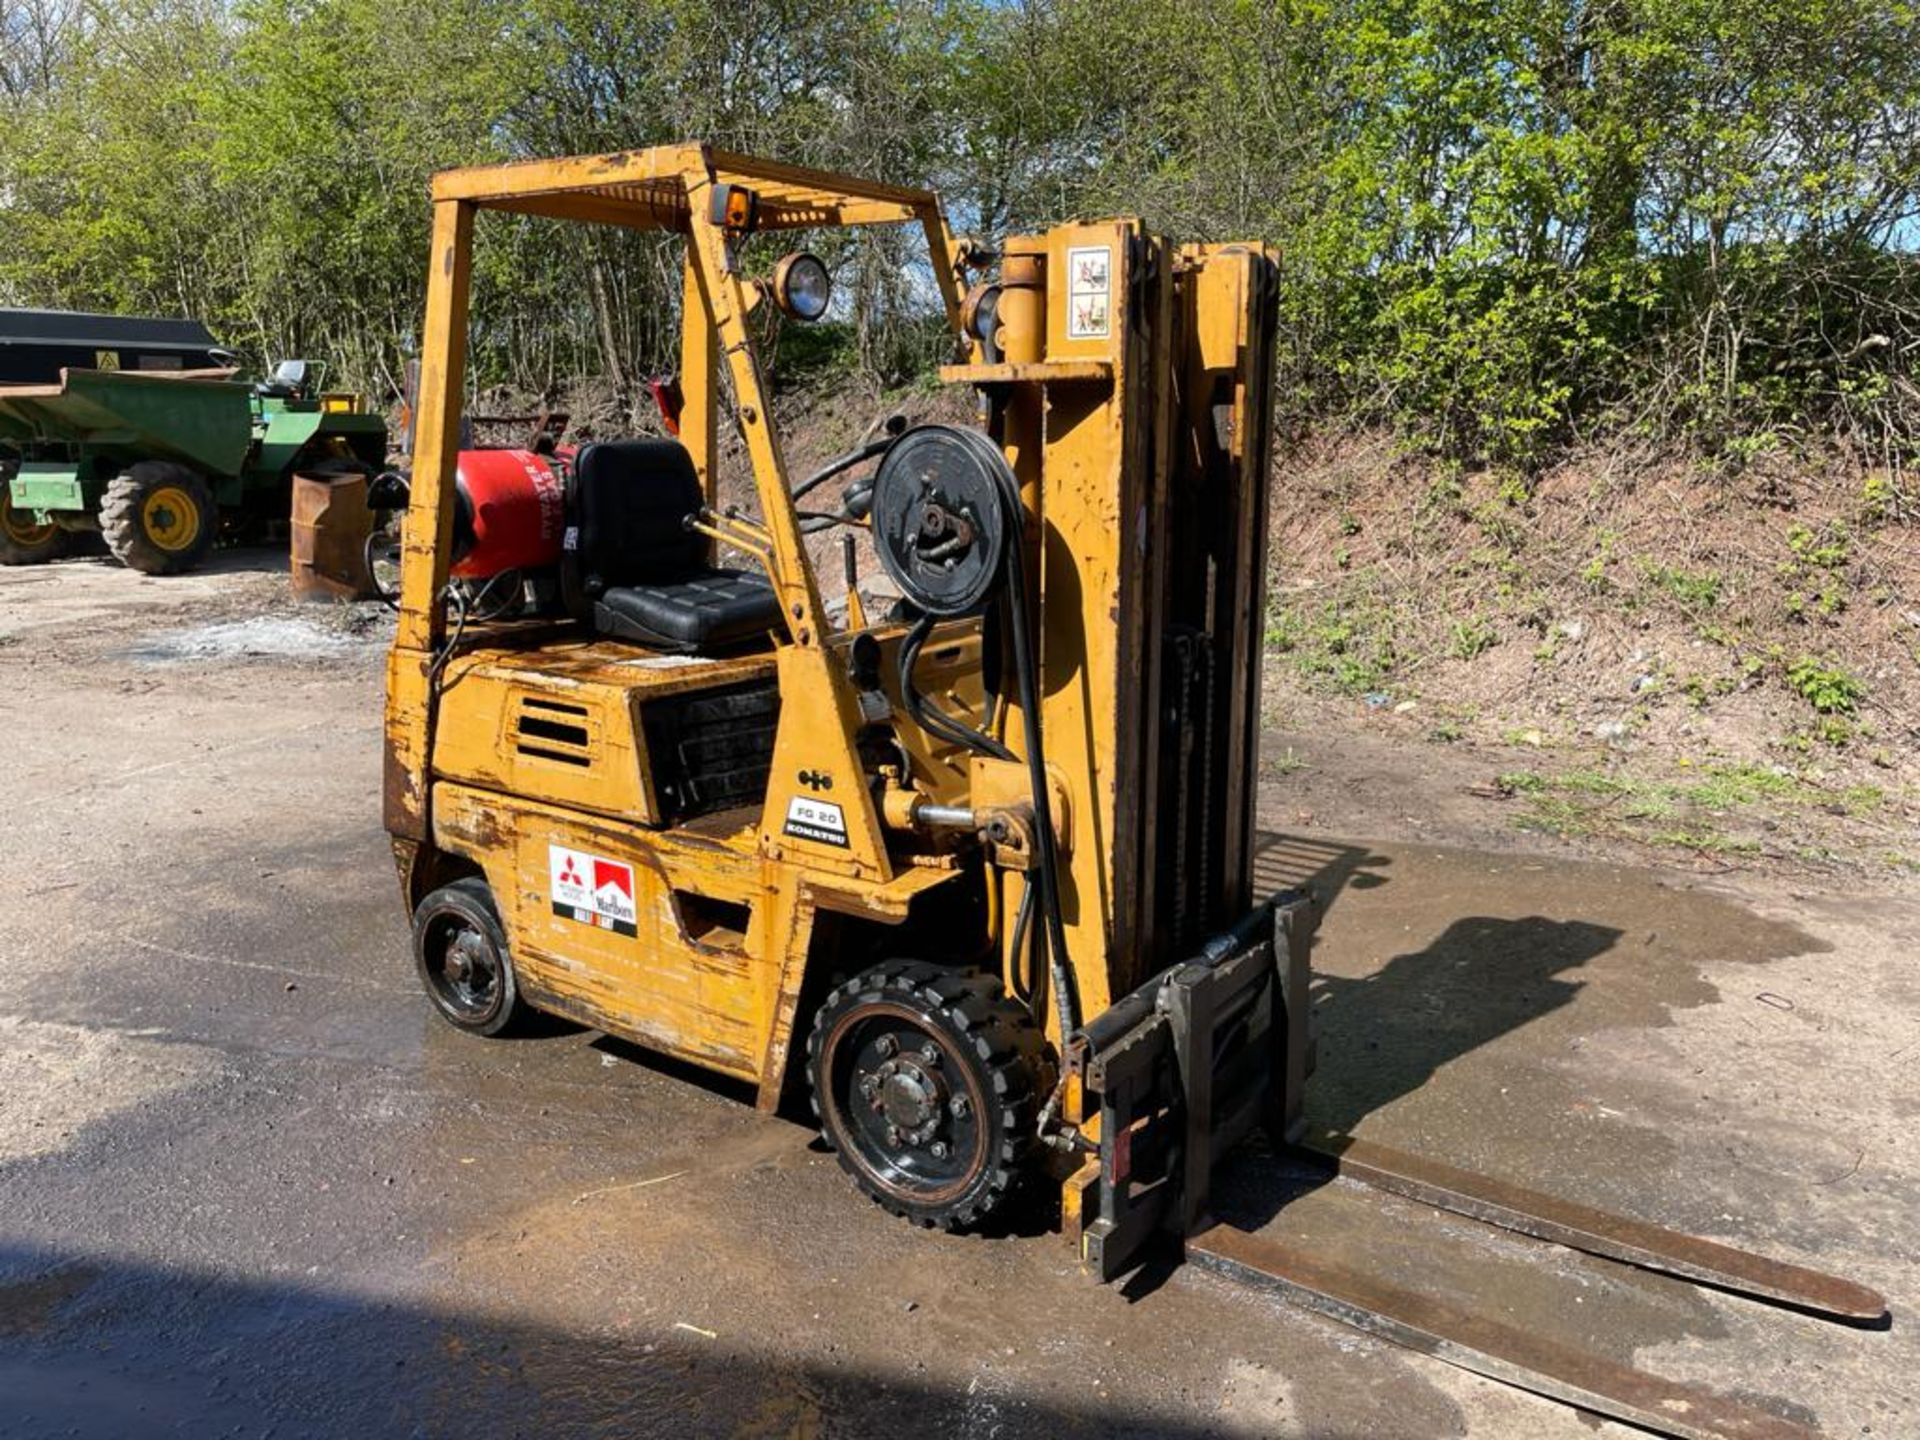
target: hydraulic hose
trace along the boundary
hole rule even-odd
[[[898,660],[898,678],[903,701],[909,713],[922,728],[960,745],[1002,760],[1015,760],[1013,752],[1001,741],[961,722],[926,699],[917,686],[913,674],[917,658],[937,618],[929,615],[918,619],[903,639]],[[1032,983],[1028,972],[1028,940],[1037,890],[1046,886],[1025,885],[1015,921],[1011,952],[1020,970],[1018,980],[1025,992],[1015,991],[1023,1001],[1032,998]],[[1050,967],[1057,1008],[1061,997],[1069,995],[1067,974],[1057,961]],[[1043,803],[1036,803],[1036,818],[1046,828],[1047,848],[1051,849],[1050,816]],[[1038,720],[1029,725],[1030,743],[1037,744]],[[1063,1025],[1070,1023],[1072,1008],[1058,1009]],[[1049,952],[1056,957],[1064,954],[1063,931],[1059,949],[1049,945]],[[1054,909],[1054,903],[1043,901],[1043,908]],[[1016,553],[1012,564],[1020,564]]]
[[[1031,652],[1021,503],[1010,473],[1001,476],[1014,531],[1007,561],[1009,614],[1018,702],[1021,708],[1036,830],[1041,915],[1062,1046],[1078,1027],[1077,1006],[1068,959],[1059,895],[1057,846],[1051,816],[1050,787],[1046,770],[1040,713],[1037,658]]]
[[[837,475],[866,460],[882,455],[893,443],[896,437],[890,434],[864,444],[831,460],[808,476],[791,490],[791,498],[796,502]]]
[[[1016,968],[1011,977],[1013,983],[1009,987],[1017,1000],[1030,1005],[1034,990],[1034,978],[1031,972],[1031,917],[1034,903],[1035,889],[1032,885],[1024,885],[1014,924],[1012,940],[1009,950]]]
[[[919,654],[931,632],[936,617],[926,614],[916,621],[902,642],[898,655],[898,678],[903,700],[911,717],[925,729],[955,744],[1003,760],[1014,760],[1013,753],[1001,742],[953,717],[925,697],[918,689],[913,673]]]

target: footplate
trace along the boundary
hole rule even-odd
[[[1132,1269],[1155,1237],[1181,1239],[1206,1223],[1215,1164],[1257,1128],[1265,1128],[1277,1144],[1301,1131],[1305,1081],[1311,1066],[1308,1003],[1309,948],[1316,917],[1310,895],[1289,890],[1273,897],[1189,961],[1155,978],[1086,1025],[1066,1046],[1066,1116],[1091,1152],[1065,1187],[1064,1228],[1078,1244],[1084,1266],[1104,1282]]]

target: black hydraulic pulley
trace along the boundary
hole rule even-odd
[[[951,426],[927,425],[907,431],[888,450],[873,481],[871,523],[876,549],[886,571],[913,605],[929,615],[948,617],[974,613],[985,605],[1001,580],[1010,537],[1016,521],[1010,507],[1017,502],[1017,484],[999,448],[979,432]]]

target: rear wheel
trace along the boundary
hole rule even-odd
[[[1042,1040],[1026,1011],[1006,999],[997,978],[912,962],[892,962],[874,968],[832,991],[818,1011],[809,1044],[809,1081],[823,1136],[858,1186],[885,1209],[923,1225],[947,1229],[978,1224],[1015,1195],[1031,1150],[1041,1076]]]
[[[163,462],[141,462],[108,484],[100,510],[101,529],[109,549],[124,564],[147,575],[172,575],[195,568],[210,550],[216,538],[218,515],[210,490],[203,478],[185,467]]]
[[[505,934],[486,881],[469,876],[432,891],[414,911],[413,950],[423,985],[438,1012],[458,1029],[489,1037],[504,1033],[524,1018],[527,1009],[520,997]]]
[[[66,549],[66,532],[52,522],[36,522],[33,512],[15,508],[10,497],[10,483],[0,478],[0,565],[22,565],[39,563],[56,558]]]

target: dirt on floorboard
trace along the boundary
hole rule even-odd
[[[156,581],[92,560],[0,572],[0,722],[8,739],[9,802],[0,817],[0,1437],[803,1435],[1444,1437],[1559,1440],[1634,1433],[1368,1338],[1190,1267],[1101,1289],[1057,1237],[1028,1224],[983,1237],[930,1235],[892,1220],[853,1192],[798,1116],[761,1117],[729,1086],[595,1034],[557,1025],[529,1039],[485,1043],[450,1031],[418,995],[378,804],[384,618],[372,607],[300,606],[286,596],[283,555],[229,551],[201,575]],[[1467,792],[1483,759],[1445,769],[1425,750],[1324,724],[1267,738],[1261,879],[1313,883],[1327,901],[1314,989],[1320,1036],[1311,1118],[1386,1143],[1861,1279],[1890,1296],[1891,1329],[1847,1330],[1327,1187],[1273,1213],[1290,1240],[1482,1287],[1489,1307],[1663,1374],[1703,1382],[1841,1438],[1920,1432],[1919,1300],[1920,898],[1892,877],[1849,876],[1845,894],[1802,874],[1581,846],[1505,824],[1508,802]],[[1256,1155],[1233,1182],[1266,1195]]]

